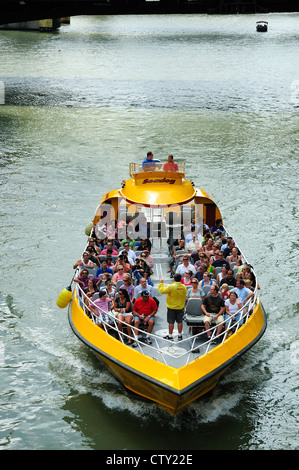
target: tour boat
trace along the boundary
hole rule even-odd
[[[202,189],[197,189],[191,181],[185,177],[185,163],[179,163],[176,171],[165,171],[163,163],[156,163],[150,168],[144,168],[140,163],[129,163],[130,177],[122,182],[119,188],[108,191],[100,200],[92,221],[85,231],[87,235],[91,234],[99,238],[105,238],[107,228],[114,224],[120,241],[129,234],[131,239],[138,239],[144,237],[144,232],[140,233],[141,219],[146,217],[147,238],[152,242],[151,255],[155,261],[150,278],[154,286],[155,296],[159,304],[155,319],[154,329],[150,335],[151,345],[144,341],[145,330],[134,332],[135,348],[128,344],[129,335],[124,323],[121,334],[118,328],[119,323],[113,312],[109,312],[110,323],[103,321],[100,327],[97,323],[97,317],[91,307],[93,300],[86,301],[86,295],[77,282],[72,283],[74,288],[65,289],[56,304],[62,308],[68,304],[70,326],[77,337],[89,348],[114,376],[129,390],[142,397],[160,404],[171,416],[177,414],[189,404],[211,390],[229,367],[242,355],[259,341],[266,329],[266,316],[259,297],[257,286],[254,290],[254,294],[240,310],[238,322],[227,322],[220,335],[216,339],[216,328],[212,322],[209,339],[203,324],[202,299],[190,299],[186,304],[183,326],[183,337],[180,341],[175,327],[173,340],[166,339],[168,328],[166,317],[166,295],[160,294],[158,290],[159,279],[164,278],[164,286],[173,282],[168,272],[172,243],[181,233],[190,239],[190,223],[192,223],[197,237],[201,240],[204,227],[214,227],[217,219],[222,219],[220,210],[210,196]],[[90,276],[95,276],[96,269],[88,269]],[[248,263],[240,249],[243,264]],[[135,248],[135,255],[140,257],[140,250]],[[75,278],[79,275],[80,267],[75,272]],[[136,285],[134,273],[130,272]],[[118,258],[114,254],[113,261]],[[221,232],[228,236],[228,232]]]
[[[268,28],[268,22],[266,21],[257,21],[256,24],[256,31],[259,32],[267,32]]]

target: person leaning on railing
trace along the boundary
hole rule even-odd
[[[174,162],[172,154],[168,156],[168,161],[164,164],[163,169],[165,171],[170,171],[175,172],[179,170],[177,163]]]
[[[153,154],[150,150],[148,153],[147,151],[147,156],[145,160],[142,163],[142,168],[144,171],[148,171],[153,170],[156,168],[156,163],[160,163],[160,160],[156,159],[153,158]]]

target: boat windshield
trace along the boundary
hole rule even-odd
[[[175,165],[177,165],[177,169],[175,169],[171,166],[174,165],[167,162],[161,162],[153,161],[151,164],[147,163],[146,164],[142,163],[131,162],[129,165],[129,170],[130,176],[132,176],[137,173],[142,173],[150,171],[165,171],[170,172],[172,171],[185,174],[185,162],[180,162]]]

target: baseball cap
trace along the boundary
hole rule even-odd
[[[149,297],[149,295],[150,295],[148,290],[143,290],[141,293],[141,295],[145,297]]]

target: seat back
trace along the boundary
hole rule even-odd
[[[117,292],[124,283],[124,281],[122,280],[118,280],[116,284],[116,290]]]
[[[203,291],[206,297],[210,292],[210,287],[212,286],[208,285],[203,285],[205,286],[200,286],[200,287]]]
[[[196,317],[204,315],[203,314],[201,307],[202,305],[202,300],[199,298],[190,298],[187,303],[185,313],[187,315]]]

